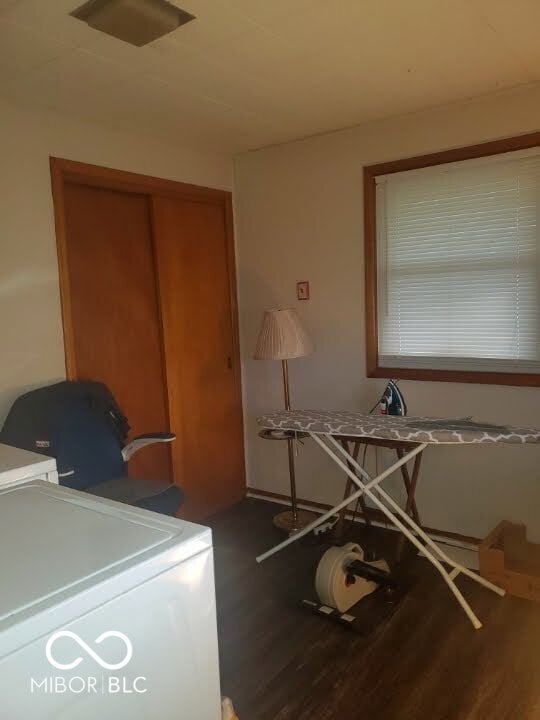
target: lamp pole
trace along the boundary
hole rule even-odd
[[[290,481],[291,505],[293,524],[292,531],[298,530],[298,515],[296,489],[295,476],[294,447],[294,437],[287,437],[288,451],[288,457]],[[282,363],[285,409],[290,411],[290,395],[289,386],[288,361],[283,358]]]
[[[254,354],[255,359],[270,360],[280,360],[282,364],[284,402],[286,411],[291,409],[289,383],[288,360],[306,356],[312,352],[313,346],[309,337],[302,326],[294,308],[279,308],[265,311]],[[280,529],[292,534],[309,525],[317,517],[313,512],[298,508],[295,469],[295,441],[300,437],[305,437],[305,434],[278,430],[267,430],[258,434],[264,438],[280,440],[287,439],[291,507],[279,513],[273,518],[273,524]]]

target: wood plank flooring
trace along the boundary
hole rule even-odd
[[[222,692],[232,697],[240,720],[492,720],[540,720],[540,605],[510,597],[500,598],[465,578],[458,581],[485,626],[475,631],[441,579],[428,562],[408,552],[402,564],[418,580],[393,617],[366,638],[317,617],[298,606],[298,601],[312,586],[316,561],[322,552],[309,537],[258,566],[254,556],[284,537],[271,525],[271,517],[283,507],[255,499],[248,499],[209,521],[214,533]],[[358,526],[355,539],[373,544],[389,555],[397,537],[393,532],[373,529],[367,537],[365,528]]]

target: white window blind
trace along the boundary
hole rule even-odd
[[[377,177],[377,261],[379,366],[393,367],[512,372],[540,372],[539,319],[539,263],[540,149],[529,150]]]

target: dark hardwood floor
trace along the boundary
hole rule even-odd
[[[240,720],[465,720],[540,720],[540,605],[510,597],[501,598],[464,578],[459,581],[485,627],[475,631],[438,574],[426,561],[408,552],[402,564],[418,581],[391,618],[366,638],[309,613],[296,603],[312,589],[315,563],[323,550],[310,538],[287,549],[258,566],[254,556],[283,537],[271,524],[271,518],[282,506],[247,498],[241,504],[209,520],[214,533],[222,691],[233,699]],[[366,539],[390,553],[397,534],[374,529]],[[365,528],[358,526],[356,539],[366,541]]]

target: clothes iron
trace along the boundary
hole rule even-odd
[[[395,381],[391,380],[388,383],[382,396],[379,405],[380,413],[386,415],[390,415],[405,416],[407,413],[407,408],[404,398]]]

